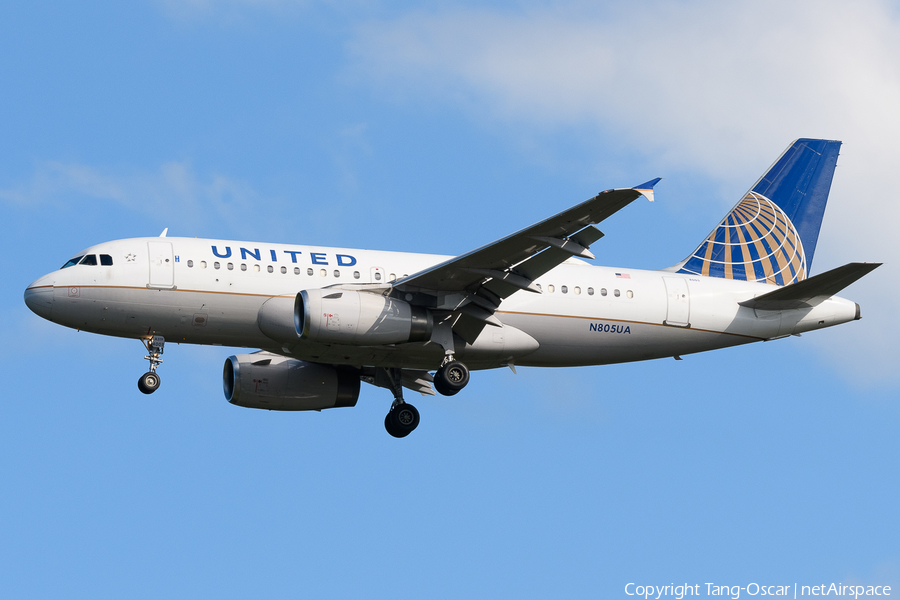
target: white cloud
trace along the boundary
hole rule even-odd
[[[0,191],[0,200],[20,204],[65,204],[81,197],[110,201],[137,212],[156,217],[176,217],[181,227],[197,228],[212,221],[224,224],[234,232],[247,228],[247,216],[257,214],[253,207],[262,204],[262,197],[247,184],[218,174],[201,177],[196,174],[189,162],[166,162],[153,172],[117,172],[74,163],[46,162],[38,165],[30,181],[16,188]]]
[[[889,3],[872,0],[850,3],[833,1],[719,3],[709,0],[689,3],[645,2],[596,11],[577,4],[512,11],[465,9],[412,13],[396,19],[368,22],[358,27],[348,47],[353,60],[353,75],[404,101],[423,98],[454,103],[475,117],[508,123],[514,129],[548,130],[584,127],[609,141],[609,146],[642,153],[661,167],[693,169],[724,182],[749,184],[745,165],[770,163],[794,137],[823,137],[845,141],[816,258],[817,272],[855,259],[889,263],[844,293],[862,304],[867,321],[841,327],[840,342],[831,353],[854,376],[864,380],[896,378],[896,353],[890,351],[900,329],[892,311],[900,294],[900,249],[892,226],[900,217],[900,206],[887,186],[897,159],[896,141],[900,136],[900,18]]]

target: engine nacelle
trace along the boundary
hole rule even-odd
[[[281,342],[297,342],[300,338],[296,321],[296,304],[299,300],[299,295],[295,297],[274,297],[267,300],[258,311],[257,322],[259,328],[263,334],[272,339]]]
[[[325,289],[300,291],[295,306],[295,321],[298,333],[302,339],[320,343],[340,344],[364,346],[430,341],[433,328],[433,317],[427,309],[379,294],[353,291],[336,291]]]
[[[242,407],[289,411],[316,410],[340,407],[352,407],[356,405],[360,390],[359,372],[351,367],[340,367],[296,360],[265,352],[255,354],[232,356],[225,360],[223,375],[224,396],[231,403]]]

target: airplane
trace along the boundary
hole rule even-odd
[[[150,366],[137,385],[147,395],[160,388],[159,367],[166,342],[253,348],[256,352],[227,357],[222,371],[225,399],[240,407],[285,411],[303,411],[356,406],[362,382],[390,390],[394,399],[383,423],[389,435],[407,437],[420,423],[419,411],[402,397],[404,388],[427,395],[455,395],[469,383],[470,371],[506,367],[557,367],[599,365],[672,357],[791,336],[860,319],[860,305],[835,295],[882,263],[851,263],[810,277],[810,270],[841,142],[800,138],[791,144],[692,253],[674,266],[657,271],[589,265],[591,246],[605,235],[595,226],[640,197],[652,200],[658,178],[632,188],[611,189],[540,222],[457,257],[315,246],[172,237],[133,238],[100,243],[77,253],[59,269],[34,281],[24,292],[25,304],[36,314],[57,324],[93,333],[142,340]]]

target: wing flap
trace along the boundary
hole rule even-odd
[[[595,257],[586,247],[574,241],[570,238],[557,238],[542,236],[535,236],[533,239],[537,241],[546,243],[550,246],[557,248],[573,256],[589,259],[594,259]]]
[[[405,369],[401,371],[401,385],[406,388],[424,395],[436,395],[432,387],[433,377],[426,371],[405,370]]]
[[[592,225],[590,225],[570,237],[571,240],[587,248],[592,244],[600,239],[604,236],[603,232]]]

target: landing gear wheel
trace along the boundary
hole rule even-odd
[[[142,375],[138,381],[138,387],[141,392],[145,394],[150,394],[154,392],[159,388],[161,381],[159,375],[154,372],[148,372]]]
[[[417,409],[412,404],[402,403],[393,408],[385,417],[385,427],[388,433],[392,436],[398,438],[406,437],[418,426],[420,419]]]
[[[434,381],[434,386],[437,391],[443,395],[451,396],[457,393],[466,386],[469,380],[469,369],[460,361],[453,360],[443,365],[437,372]]]
[[[434,377],[433,384],[435,390],[442,395],[447,396],[453,396],[461,390],[450,388],[443,376],[441,371],[439,370]]]

